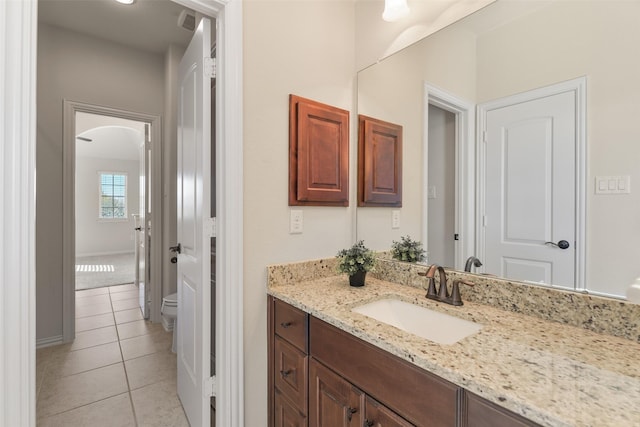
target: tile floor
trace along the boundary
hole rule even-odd
[[[172,334],[164,331],[161,324],[154,324],[144,320],[137,305],[137,291],[134,285],[130,284],[79,291],[76,292],[76,338],[73,343],[40,349],[36,355],[37,387],[37,427],[59,426],[72,427],[169,426],[174,427],[189,426],[176,392],[176,356],[171,352]]]

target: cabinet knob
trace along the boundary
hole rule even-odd
[[[376,423],[373,421],[368,419],[367,418],[364,422],[363,426],[366,427],[371,427]]]
[[[358,408],[348,407],[347,412],[347,418],[349,422],[352,420],[353,413],[354,414],[358,412]]]
[[[292,322],[288,321],[280,323],[281,327],[285,328],[285,329],[291,326],[292,324]]]
[[[286,378],[291,374],[292,370],[288,369],[290,370],[281,370],[280,372],[283,378]]]

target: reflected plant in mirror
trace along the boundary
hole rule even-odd
[[[425,251],[424,251],[422,242],[411,239],[411,237],[407,235],[408,236],[402,236],[400,241],[393,241],[391,252],[392,258],[401,261],[413,263],[422,262],[426,260]]]

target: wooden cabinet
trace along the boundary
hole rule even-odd
[[[391,354],[281,301],[269,296],[269,426],[284,427],[413,427],[530,427],[538,425]]]
[[[462,411],[463,419],[460,427],[533,427],[538,426],[538,424],[524,418],[472,393],[465,391],[465,396],[466,408]]]
[[[283,302],[269,297],[269,327],[270,333],[268,362],[270,367],[268,376],[270,393],[269,402],[269,425],[281,427],[307,427],[308,401],[308,315],[302,311]]]
[[[365,410],[365,421],[363,425],[366,427],[412,427],[413,425],[396,414],[388,408],[376,401],[367,395],[366,399]]]
[[[380,403],[313,358],[310,361],[310,375],[309,380],[311,387],[309,394],[309,427],[315,427],[408,427],[414,426]]]
[[[311,389],[309,393],[309,427],[358,427],[363,426],[364,406],[364,393],[320,363],[312,359],[310,363],[310,380]]]

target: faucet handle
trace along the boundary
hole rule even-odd
[[[461,306],[463,305],[463,301],[462,301],[459,289],[459,285],[462,284],[469,286],[474,286],[474,283],[468,281],[462,280],[456,280],[453,282],[452,289],[451,299],[452,301],[452,305],[457,306]]]

